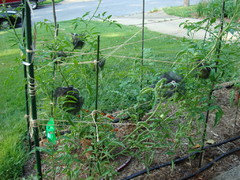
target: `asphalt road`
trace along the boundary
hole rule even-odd
[[[66,0],[56,5],[57,21],[61,21],[70,20],[81,16],[85,13],[89,11],[93,13],[96,8],[98,3],[98,0],[93,0],[85,2],[81,2],[77,0]],[[102,0],[100,7],[98,12],[101,13],[106,11],[109,15],[117,16],[121,16],[126,15],[138,13],[142,11],[142,0]],[[173,6],[179,6],[183,4],[183,0],[146,0],[146,11],[149,11],[154,9],[155,8],[159,8]],[[39,9],[33,10],[32,14],[32,18],[33,22],[37,22],[42,21],[46,19],[53,21],[52,9],[51,5],[46,5],[44,6],[40,6]],[[195,4],[201,0],[191,0],[191,4]]]

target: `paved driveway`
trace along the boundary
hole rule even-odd
[[[66,0],[56,5],[57,20],[59,21],[70,20],[81,16],[86,12],[90,11],[92,12],[96,9],[98,2],[97,0],[93,0],[82,2],[82,0]],[[142,11],[142,0],[102,0],[102,3],[99,9],[99,13],[106,11],[110,14],[114,16],[120,16],[138,13]],[[146,11],[149,11],[155,9],[153,8],[158,8],[172,6],[179,6],[183,4],[183,0],[146,0]],[[33,11],[32,16],[32,18],[34,22],[43,21],[44,19],[48,19],[52,21],[53,18],[52,13],[52,7],[49,5],[45,6],[40,6],[40,8]],[[195,4],[201,0],[191,0],[191,4]]]
[[[152,13],[146,13],[145,16],[145,27],[153,31],[159,32],[165,34],[181,37],[183,37],[190,38],[187,33],[188,31],[179,26],[182,23],[186,21],[195,22],[201,21],[199,20],[201,19],[186,18],[182,18],[174,16],[168,15],[162,10],[161,11]],[[142,14],[138,13],[135,13],[137,14],[118,17],[114,17],[114,20],[121,24],[128,25],[134,25],[140,27],[142,26]],[[194,39],[203,39],[205,35],[205,31],[201,30],[194,34]]]

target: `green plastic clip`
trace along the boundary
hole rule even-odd
[[[54,144],[56,144],[57,139],[55,133],[55,131],[54,118],[51,117],[46,126],[46,134],[48,141]]]

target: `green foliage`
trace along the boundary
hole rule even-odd
[[[20,176],[22,172],[22,166],[25,162],[26,158],[25,150],[23,142],[25,133],[25,129],[26,125],[24,115],[24,99],[23,76],[23,68],[20,62],[17,58],[19,53],[18,46],[14,45],[16,42],[13,30],[7,31],[0,31],[0,51],[1,49],[0,58],[0,76],[1,82],[0,87],[1,91],[0,96],[1,99],[0,104],[0,121],[1,125],[0,130],[1,133],[0,138],[0,179],[9,179]]]
[[[212,70],[209,77],[209,81],[202,82],[201,84],[194,84],[194,88],[190,91],[198,90],[200,92],[205,92],[203,95],[193,93],[199,98],[202,105],[200,107],[199,105],[193,106],[189,110],[194,112],[196,109],[198,112],[199,120],[205,122],[204,130],[202,136],[202,147],[204,144],[204,140],[207,136],[206,129],[208,125],[207,123],[209,119],[208,115],[204,115],[204,112],[211,113],[215,113],[215,118],[213,124],[215,126],[218,124],[223,114],[223,111],[219,105],[216,105],[215,98],[213,94],[214,86],[219,83],[230,80],[228,79],[231,75],[231,81],[238,74],[240,73],[237,69],[232,66],[238,67],[239,63],[235,61],[238,53],[234,50],[234,46],[229,47],[228,43],[234,45],[239,39],[234,30],[232,33],[232,29],[239,29],[238,25],[235,24],[238,20],[239,6],[236,6],[232,11],[230,22],[224,22],[223,18],[219,24],[216,23],[216,16],[209,14],[207,15],[210,16],[206,18],[201,21],[194,23],[188,22],[182,23],[183,27],[187,29],[189,34],[193,34],[200,30],[204,30],[209,34],[209,38],[205,37],[204,41],[199,43],[194,43],[184,51],[178,54],[181,60],[183,56],[184,61],[187,59],[190,63],[188,67],[191,69],[186,68],[187,72],[186,78],[195,74],[196,69],[205,66]],[[230,34],[236,39],[231,38],[230,40],[222,38],[229,34]],[[194,104],[194,98],[187,100],[188,103]],[[199,61],[203,62],[204,64],[195,64]],[[234,57],[226,54],[233,54],[234,52]],[[228,72],[230,68],[233,72]],[[211,12],[208,9],[207,12]],[[189,61],[189,58],[193,60]],[[184,103],[183,105],[180,107],[184,107]]]
[[[52,0],[45,0],[47,1],[43,1],[41,4],[45,5],[50,4],[52,4]],[[54,0],[55,3],[59,3],[63,1],[64,0]]]
[[[208,2],[199,3],[197,7],[197,13],[199,17],[204,17],[213,16],[217,18],[219,18],[221,17],[222,5],[223,0],[212,0]],[[229,18],[233,17],[236,6],[240,5],[238,3],[240,2],[233,0],[225,0],[225,10],[224,17]]]
[[[208,2],[200,2],[199,4],[191,6],[185,7],[179,6],[181,7],[173,7],[163,8],[164,12],[165,12],[170,15],[173,15],[181,17],[203,17],[201,18],[212,17],[219,18],[221,17],[222,5],[222,0],[211,0]],[[225,6],[225,10],[224,17],[226,18],[230,18],[233,16],[236,6],[239,6],[239,1],[233,0],[226,0]]]

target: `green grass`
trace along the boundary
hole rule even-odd
[[[47,0],[41,3],[41,4],[45,5],[50,4],[52,4],[52,0]],[[59,3],[65,0],[55,0],[55,3]]]
[[[47,0],[41,3],[41,4],[45,5],[50,4],[52,4],[52,0]],[[63,0],[55,0],[55,3],[59,3],[65,1]],[[82,0],[84,2],[86,0]],[[79,1],[78,0],[78,2],[79,2]],[[81,1],[81,0],[80,0],[80,1]]]
[[[183,7],[185,6],[171,7],[163,8],[164,12],[170,15],[174,15],[175,16],[187,18],[188,17],[197,17],[197,9],[198,5],[192,5],[194,6]]]
[[[24,162],[25,157],[24,153],[25,153],[22,142],[25,128],[24,111],[24,100],[22,84],[23,80],[22,75],[22,67],[17,59],[19,55],[18,46],[10,46],[13,44],[12,39],[12,33],[4,31],[0,31],[0,51],[1,49],[0,58],[0,77],[1,83],[0,87],[1,91],[0,96],[0,124],[1,122],[0,131],[0,179],[8,179],[17,176],[19,176],[22,169],[22,165]]]
[[[12,46],[15,40],[11,29],[8,31],[0,31],[0,73],[1,85],[0,92],[0,121],[1,125],[0,130],[0,179],[9,179],[17,177],[21,175],[23,165],[26,160],[26,152],[23,141],[25,137],[26,127],[26,122],[24,118],[24,89],[23,68],[21,62],[18,58],[20,57],[17,45]],[[100,85],[100,108],[104,110],[113,110],[125,108],[136,102],[136,96],[139,92],[139,74],[134,74],[136,66],[136,61],[112,57],[108,59],[105,69],[102,74]],[[176,53],[184,48],[184,44],[180,38],[173,37],[146,30],[145,39],[156,37],[158,38],[151,40],[145,42],[146,58],[174,61]],[[110,26],[106,23],[94,22],[90,25],[97,28],[94,30],[100,32],[101,36],[101,49],[110,47],[122,44],[140,29],[132,26],[125,26],[121,29],[116,26]],[[144,83],[146,85],[154,80],[151,76],[165,71],[171,67],[170,65],[156,63],[154,62],[146,62],[145,67],[155,67],[145,71],[146,75]],[[87,86],[78,85],[78,83],[83,83],[80,72],[85,69],[70,67],[63,68],[65,74],[69,73],[74,78],[68,77],[69,82],[77,87],[81,86],[83,95],[89,95],[88,91],[83,88]],[[119,49],[114,55],[137,57],[141,57],[141,42],[135,44],[129,45]],[[81,28],[74,30],[71,29],[72,21],[60,23],[60,35],[71,42],[70,32],[81,32]],[[49,41],[51,37],[50,33],[43,28],[38,28],[38,41]],[[86,97],[86,106],[90,108],[93,106],[93,97]],[[37,78],[46,78],[44,81],[48,83],[50,76],[36,72]],[[129,42],[133,42],[141,40],[141,33],[139,33]],[[60,85],[64,85],[60,78],[60,82],[56,80],[56,86]],[[38,97],[39,102],[44,96],[39,92]],[[94,71],[92,74],[88,74],[90,78],[95,78]],[[106,50],[101,54],[108,54],[112,50]],[[38,43],[36,48],[40,48],[42,43]],[[94,90],[94,80],[90,84]],[[20,34],[20,28],[16,31]],[[93,66],[87,66],[88,70]],[[80,80],[76,80],[76,76],[78,76]],[[40,81],[38,86],[41,86]],[[49,54],[44,56],[49,56]]]
[[[190,17],[195,18],[202,17],[200,18],[213,17],[219,18],[221,17],[222,5],[222,1],[220,0],[211,0],[213,1],[206,2],[202,2],[196,5],[185,7],[181,6],[177,7],[171,7],[163,8],[163,9],[167,14],[182,17]],[[226,0],[225,5],[225,11],[224,16],[227,18],[232,18],[235,11],[236,6],[235,1],[230,0]],[[240,12],[236,13],[239,14],[239,13]]]

